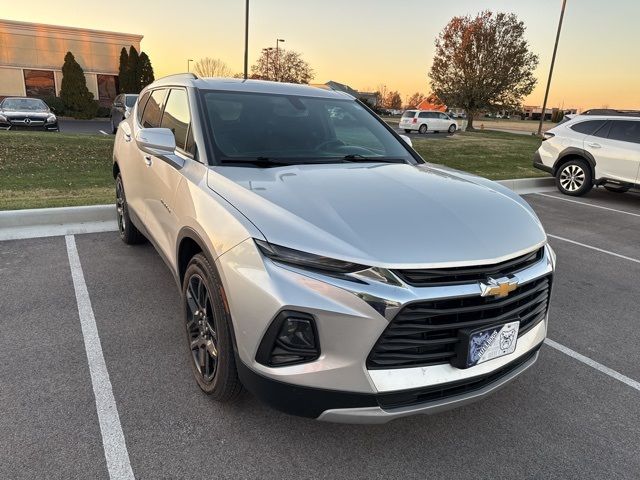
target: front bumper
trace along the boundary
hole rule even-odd
[[[237,362],[240,378],[246,387],[266,403],[280,410],[295,414],[329,421],[350,422],[385,422],[394,418],[420,413],[429,413],[456,406],[480,398],[492,392],[519,374],[535,362],[535,356],[527,357],[540,346],[546,335],[547,317],[520,336],[514,353],[465,369],[457,368],[448,363],[407,368],[367,369],[367,358],[372,349],[393,318],[406,304],[426,300],[480,295],[480,287],[477,282],[453,287],[413,287],[403,283],[391,285],[373,280],[356,283],[277,264],[262,257],[251,238],[217,258],[216,262],[224,283],[235,335]],[[261,341],[272,320],[283,310],[293,310],[307,313],[315,318],[321,351],[319,359],[308,363],[278,367],[268,367],[256,361],[256,354]],[[522,284],[552,274],[555,262],[550,248],[546,245],[541,261],[516,274]],[[438,399],[430,397],[431,392],[440,391]],[[477,381],[486,377],[486,383]]]

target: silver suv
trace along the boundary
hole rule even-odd
[[[602,115],[597,111],[588,111],[556,126],[544,134],[545,140],[534,155],[534,166],[555,176],[558,189],[565,194],[575,196],[583,195],[590,191],[594,185],[603,185],[606,190],[619,193],[626,192],[631,188],[640,186],[640,112],[610,112]]]
[[[184,328],[194,376],[201,389],[219,401],[232,401],[244,387],[275,408],[294,414],[335,422],[384,422],[397,417],[439,411],[486,396],[534,364],[546,333],[548,305],[555,259],[542,226],[531,208],[515,193],[483,178],[427,165],[411,147],[364,104],[344,93],[298,85],[229,79],[199,79],[192,75],[177,75],[157,81],[143,91],[130,116],[119,125],[114,148],[113,174],[116,182],[118,224],[123,241],[131,245],[148,239],[167,263],[181,292]]]

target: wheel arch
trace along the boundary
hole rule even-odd
[[[189,261],[198,253],[203,253],[212,265],[214,265],[214,259],[207,248],[205,243],[196,231],[189,227],[183,227],[178,234],[178,238],[176,243],[177,247],[176,256],[176,267],[179,283],[182,284]]]
[[[120,169],[117,161],[114,161],[113,163],[112,170],[112,175],[115,180],[120,172]]]
[[[595,173],[596,161],[592,154],[587,151],[586,150],[574,147],[568,147],[561,152],[553,167],[553,175],[555,176],[560,168],[569,161],[576,159],[586,160],[591,170],[592,181],[595,181],[596,177]]]

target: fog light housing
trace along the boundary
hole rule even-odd
[[[320,351],[315,321],[313,316],[303,312],[283,311],[274,319],[265,334],[256,354],[256,360],[261,364],[272,367],[286,366],[310,362],[315,360],[320,356]]]

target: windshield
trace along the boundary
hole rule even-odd
[[[381,162],[386,158],[412,163],[416,162],[404,145],[399,141],[371,114],[355,100],[252,93],[204,91],[203,95],[207,120],[212,135],[217,156],[222,162],[264,159],[276,159],[290,163],[305,163],[339,161],[356,158]]]
[[[138,97],[138,95],[126,95],[125,98],[125,105],[130,108],[134,106],[136,101]]]
[[[44,102],[38,99],[28,98],[8,98],[3,101],[0,106],[3,110],[20,111],[46,111],[49,109]]]

